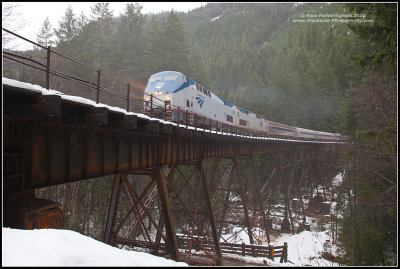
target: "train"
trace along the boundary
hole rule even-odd
[[[260,115],[235,105],[224,99],[182,73],[174,71],[163,71],[151,75],[146,86],[144,93],[144,109],[145,113],[156,117],[160,117],[164,116],[168,120],[176,123],[180,123],[190,120],[190,123],[197,119],[197,125],[202,126],[207,126],[212,129],[217,130],[245,130],[250,134],[276,137],[319,140],[330,141],[341,141],[347,138],[339,133],[331,133],[312,130],[302,128],[271,121]]]

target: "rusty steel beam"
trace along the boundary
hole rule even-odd
[[[120,188],[121,175],[120,174],[116,174],[114,181],[111,198],[110,200],[109,211],[107,217],[106,225],[105,230],[103,242],[109,245],[111,237],[111,233],[113,229],[116,211],[117,207]]]
[[[167,181],[166,177],[159,166],[154,169],[155,175],[161,205],[164,223],[166,229],[168,250],[171,255],[172,259],[177,260],[175,261],[180,261],[180,256],[175,230],[172,213],[171,210],[168,199],[168,194],[166,185]]]
[[[213,208],[211,201],[210,193],[204,168],[202,160],[200,164],[201,165],[200,170],[201,168],[201,179],[204,191],[204,196],[206,203],[206,208],[205,208],[209,218],[210,222],[213,239],[214,244],[217,257],[216,265],[218,266],[222,265],[222,256],[221,249],[219,241],[219,238],[216,226]]]
[[[167,176],[167,184],[171,184],[175,170],[175,164],[172,164],[172,165],[168,167]],[[161,239],[161,236],[163,236],[162,231],[157,231],[156,237],[154,242],[159,244]],[[161,214],[159,220],[158,226],[162,229],[164,226],[164,214]],[[154,253],[158,254],[158,250],[155,250]],[[166,241],[165,238],[164,241]]]
[[[290,163],[289,167],[291,168],[291,175],[287,176],[283,166],[283,157],[281,153],[279,153],[278,156],[278,161],[281,174],[282,177],[284,181],[284,186],[286,187],[284,191],[285,193],[285,199],[284,197],[285,206],[284,219],[286,220],[289,215],[292,235],[293,234],[295,233],[294,228],[294,226],[291,212],[289,200],[290,197],[291,187],[293,180],[294,173],[295,167],[295,162]],[[292,157],[293,155],[293,160],[295,160],[296,152],[294,151]]]
[[[139,211],[138,205],[142,200],[145,195],[152,185],[155,180],[153,176],[152,179],[147,185],[139,197],[137,198],[132,190],[133,189],[127,179],[123,179],[123,183],[126,191],[128,195],[129,200],[131,204],[131,208],[125,216],[120,222],[120,223],[115,230],[115,234],[119,234],[118,233],[122,226],[128,218],[131,213],[136,209],[137,212],[141,222],[143,223],[141,216],[139,214],[140,209]],[[149,215],[149,221],[153,222],[154,225],[155,221]],[[156,229],[159,229],[157,225],[155,225]],[[164,241],[167,238],[163,237]],[[135,227],[131,227],[132,229]]]
[[[137,204],[139,204],[149,219],[149,220],[154,226],[157,230],[157,231],[161,233],[162,232],[155,221],[152,216],[148,211],[148,210],[142,201],[143,196],[140,197],[135,190],[127,180],[125,176],[123,179],[124,186],[126,187],[130,197],[132,197],[133,200],[135,200],[135,203],[132,208],[137,208]],[[139,219],[143,224],[143,221],[140,215],[138,213]],[[164,237],[162,234],[163,239],[166,240],[171,240],[167,238],[169,237]],[[150,238],[145,227],[144,226],[145,232],[146,233],[147,233],[147,236]],[[141,194],[143,195],[147,190],[146,190]]]
[[[262,193],[262,189],[260,189],[261,185],[258,179],[257,175],[256,166],[254,158],[254,154],[250,154],[251,170],[251,176],[253,179],[254,185],[252,186],[252,190],[256,198],[257,202],[260,207],[261,215],[263,219],[263,223],[264,231],[266,232],[268,244],[270,243],[270,238],[269,231],[267,223],[267,218],[266,218],[264,205],[261,194]]]
[[[242,201],[244,213],[245,220],[245,224],[247,228],[250,244],[254,244],[253,233],[252,235],[251,227],[252,229],[248,211],[248,206],[247,204],[248,200],[243,187],[244,185],[243,181],[239,164],[239,160],[237,156],[235,156],[234,159],[234,167],[236,171],[236,174],[239,180],[239,191]]]
[[[222,257],[220,251],[218,237],[212,205],[211,201],[207,195],[209,192],[207,180],[203,164],[203,160],[199,160],[195,162],[185,163],[184,166],[190,166],[191,169],[184,171],[177,166],[172,166],[176,172],[176,180],[172,182],[172,173],[168,183],[167,188],[169,194],[172,211],[175,215],[177,219],[180,219],[179,224],[184,220],[183,224],[175,227],[179,232],[185,234],[182,236],[188,240],[188,244],[185,245],[185,258],[190,262],[192,258],[192,249],[203,250],[208,257],[212,257],[216,264],[222,264]],[[216,245],[215,249],[211,250],[205,247],[197,240],[198,236],[202,236],[207,237],[208,229],[211,233],[211,238],[207,240],[214,240]],[[202,190],[204,196],[199,196]],[[204,226],[210,224],[210,229]],[[214,250],[215,256],[210,252]]]
[[[189,236],[189,253],[188,257],[190,261],[192,251],[193,237],[196,230],[197,233],[197,230],[195,226],[197,215],[198,204],[199,200],[200,188],[200,178],[201,176],[198,169],[199,169],[199,165],[196,165],[196,167],[195,171],[197,175],[195,179],[195,188],[194,192],[192,189],[192,195],[193,193],[191,204],[193,205],[191,211],[192,214],[190,214],[191,217],[189,223],[190,227]]]
[[[36,123],[31,125],[23,123],[31,131],[15,134],[14,147],[20,148],[20,153],[24,155],[24,162],[28,164],[22,172],[24,174],[25,184],[15,191],[37,188],[72,182],[80,180],[149,168],[159,165],[166,165],[191,161],[199,159],[204,155],[215,157],[231,156],[238,152],[250,153],[275,147],[275,150],[283,149],[289,145],[275,145],[268,143],[254,142],[246,144],[245,150],[242,149],[243,145],[234,141],[243,139],[239,138],[228,140],[221,136],[216,136],[214,141],[200,138],[189,137],[177,139],[163,135],[136,131],[97,127],[75,127],[56,124],[40,124]],[[10,130],[5,130],[5,139],[9,140]],[[222,146],[230,148],[229,152],[222,150]],[[16,121],[16,125],[23,125]],[[18,132],[24,128],[17,128]]]
[[[226,216],[227,210],[229,207],[228,205],[229,201],[229,197],[232,190],[233,176],[233,169],[232,167],[231,169],[228,184],[228,188],[226,191],[223,202],[222,213],[222,220],[225,220]],[[222,234],[222,227],[223,223],[221,221],[219,228],[219,235],[221,238]],[[231,166],[233,167],[234,164],[232,159],[232,161]],[[215,202],[217,198],[218,197],[215,197]],[[216,189],[214,186],[214,190]],[[214,195],[216,194],[215,192]]]

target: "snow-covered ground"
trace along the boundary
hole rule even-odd
[[[76,232],[67,230],[44,229],[36,230],[23,230],[6,228],[2,228],[2,265],[5,266],[187,266],[187,264],[182,262],[178,262],[149,254],[141,252],[125,250],[110,246],[101,242]],[[272,260],[265,258],[244,257],[235,255],[227,255],[227,256],[249,262],[279,266],[339,266],[340,264],[328,261],[321,257],[325,245],[330,240],[328,232],[305,231],[294,235],[284,233],[277,237],[271,236],[273,245],[277,246],[281,246],[284,242],[288,243],[288,263],[279,263],[279,258]],[[245,234],[240,234],[238,237],[246,238]],[[246,233],[243,229],[242,233]]]
[[[328,246],[330,241],[330,236],[328,231],[319,232],[309,231],[304,231],[296,235],[288,234],[283,234],[279,237],[275,239],[273,244],[277,246],[281,246],[286,241],[288,245],[288,263],[284,265],[307,266],[339,266],[339,264],[327,260],[321,257],[324,250],[324,244],[328,243]],[[273,263],[279,262],[278,260]]]
[[[326,260],[327,259],[322,258],[322,253],[325,251],[332,254],[337,255],[337,251],[335,247],[332,248],[330,235],[328,230],[319,232],[315,231],[315,227],[311,226],[312,231],[304,231],[298,234],[293,235],[288,233],[283,233],[279,235],[271,235],[271,244],[275,246],[283,246],[286,241],[288,245],[288,263],[280,263],[280,258],[275,258],[274,261],[266,258],[256,257],[258,258],[249,257],[245,257],[234,255],[227,255],[230,257],[239,259],[244,261],[263,264],[265,261],[268,265],[281,266],[340,266],[340,264]],[[248,237],[246,231],[243,230],[237,234],[236,238],[237,238],[236,242],[239,243],[243,242],[249,245]],[[267,245],[266,240],[265,241],[264,245]]]
[[[179,262],[141,252],[123,250],[106,244],[76,232],[68,230],[45,229],[33,230],[23,230],[6,228],[2,228],[2,266],[189,266],[185,263]]]

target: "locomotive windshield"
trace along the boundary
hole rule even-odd
[[[164,80],[171,81],[175,80],[179,77],[177,76],[166,76],[165,75]]]
[[[156,77],[151,77],[149,80],[150,83],[162,80],[162,77],[158,76]]]
[[[165,77],[160,76],[152,77],[149,79],[149,83],[151,83],[164,80],[165,81],[173,81],[177,79],[179,77],[175,75],[173,76],[163,76]]]

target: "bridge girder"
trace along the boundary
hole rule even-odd
[[[175,126],[152,119],[147,119],[133,115],[128,115],[103,107],[96,107],[86,104],[63,99],[54,95],[46,95],[4,85],[4,109],[3,122],[5,167],[4,176],[4,187],[6,194],[98,177],[154,167],[160,165],[169,165],[207,158],[249,154],[259,152],[289,151],[298,147],[335,149],[339,144],[324,144],[300,141],[258,139],[236,135],[224,135],[220,133]]]

